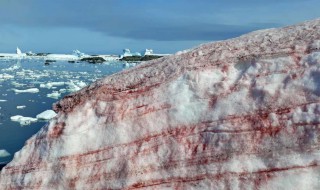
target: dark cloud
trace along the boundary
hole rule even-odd
[[[175,41],[179,40],[183,41],[190,40],[199,40],[208,41],[225,39],[235,37],[249,32],[254,30],[278,26],[278,24],[270,24],[268,23],[264,24],[260,24],[256,26],[252,25],[240,26],[242,25],[235,25],[213,24],[190,23],[183,25],[173,25],[143,26],[139,26],[132,28],[127,28],[120,31],[116,30],[108,30],[109,34],[115,36],[131,38],[140,39],[142,40],[145,39],[161,41]],[[108,31],[101,28],[99,29],[102,31]]]
[[[164,51],[171,48],[170,52],[180,49],[187,48],[198,43],[235,37],[254,30],[286,25],[317,17],[320,0],[276,0],[263,1],[257,0],[226,0],[222,1],[212,0],[203,0],[199,1],[189,0],[135,0],[31,0],[0,0],[0,38],[10,46],[21,44],[31,49],[42,49],[55,50],[77,48],[87,48],[98,47],[102,50],[108,45],[119,48],[130,46],[136,48],[156,47]],[[167,43],[171,43],[170,47],[166,47]],[[48,36],[52,40],[47,42]],[[6,48],[5,44],[1,48]]]
[[[71,0],[66,1],[60,0],[51,1],[43,0],[8,1],[1,1],[0,8],[0,23],[3,24],[7,23],[20,25],[28,27],[66,27],[77,27],[100,32],[113,36],[137,39],[155,40],[159,41],[188,40],[213,40],[224,39],[237,36],[253,30],[269,27],[279,26],[279,24],[262,24],[254,26],[249,23],[245,24],[234,25],[219,23],[219,19],[215,19],[215,12],[220,12],[219,8],[231,9],[230,3],[240,4],[236,1],[230,1],[226,4],[216,1],[210,1],[206,0],[198,2],[187,0],[183,1],[179,0],[173,2],[160,0],[150,1],[115,1],[97,0],[93,1]]]

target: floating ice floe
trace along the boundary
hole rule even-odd
[[[39,91],[39,89],[37,88],[31,88],[29,89],[22,90],[14,89],[13,89],[15,93],[38,93]]]
[[[37,115],[36,118],[40,120],[49,120],[53,118],[57,115],[53,110],[47,110]]]
[[[12,71],[16,70],[20,68],[20,65],[14,65],[10,67],[5,69],[2,69],[2,71]]]
[[[47,82],[49,83],[41,84],[40,83],[40,88],[46,88],[50,89],[57,86],[61,86],[65,85],[65,82]]]
[[[20,87],[25,86],[25,84],[19,83],[15,81],[14,81],[11,83],[14,87],[18,88],[16,87]]]
[[[67,89],[63,89],[65,88],[59,90],[60,93],[64,93],[67,92]]]
[[[7,150],[3,149],[1,149],[0,152],[0,157],[7,157],[11,155]]]
[[[21,126],[22,125],[29,125],[33,122],[35,122],[38,120],[35,118],[30,117],[26,117],[19,115],[14,116],[10,117],[11,120],[15,122],[19,122]]]
[[[11,79],[15,77],[12,75],[8,75],[10,74],[2,73],[4,74],[0,74],[0,79]]]
[[[24,105],[20,106],[15,107],[18,109],[23,109],[27,107]]]
[[[0,102],[7,102],[7,100],[0,99]]]
[[[68,85],[68,90],[69,92],[73,92],[77,91],[86,86],[86,83],[82,81],[71,81],[64,84]]]
[[[123,63],[123,67],[127,67],[126,68],[135,66],[138,64],[134,62],[133,63],[125,62],[127,63]]]
[[[61,93],[58,91],[53,91],[52,93],[48,94],[47,93],[47,97],[57,99],[61,96]]]

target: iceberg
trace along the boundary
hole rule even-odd
[[[4,74],[0,74],[0,79],[10,79],[14,78],[14,76],[9,74],[3,73]]]
[[[35,118],[30,117],[26,117],[19,115],[14,116],[10,117],[10,118],[12,121],[20,123],[20,125],[30,125],[32,123],[37,121],[37,119]]]
[[[22,52],[17,46],[16,51],[16,53],[17,55],[21,55],[22,53]]]
[[[52,93],[48,94],[47,93],[47,97],[55,99],[58,99],[61,95],[62,94],[58,91],[53,91]]]
[[[23,109],[27,107],[24,105],[20,106],[15,107],[18,109]]]
[[[18,94],[19,93],[38,93],[39,91],[39,89],[37,88],[31,88],[29,89],[22,90],[14,89],[13,90],[14,92]]]
[[[0,149],[0,158],[7,157],[11,155],[8,151],[4,149]]]
[[[47,110],[37,115],[36,118],[39,120],[49,120],[53,118],[57,115],[53,110]]]

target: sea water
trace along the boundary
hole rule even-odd
[[[34,118],[41,112],[52,109],[52,104],[56,102],[65,95],[74,92],[91,83],[103,77],[120,71],[128,67],[128,64],[124,64],[120,62],[115,62],[99,64],[89,64],[85,62],[71,63],[64,61],[51,62],[50,64],[44,64],[44,60],[0,60],[0,164],[12,160],[14,153],[22,148],[26,140],[39,131],[40,128],[45,125],[47,121],[39,120],[35,122],[16,122],[9,118],[19,115]]]

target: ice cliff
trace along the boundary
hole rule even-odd
[[[142,64],[132,69],[107,77],[88,86],[76,93],[66,96],[53,107],[58,114],[52,121],[26,142],[22,150],[16,153],[13,161],[2,170],[0,176],[0,189],[238,189],[320,189],[320,19],[279,29],[272,29],[254,32],[230,40],[204,44],[194,49]]]

